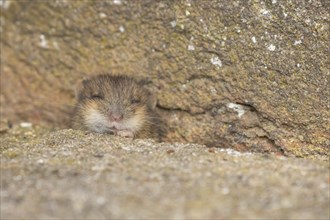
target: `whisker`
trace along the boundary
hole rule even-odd
[[[143,123],[150,125],[154,125],[158,127],[161,127],[161,124],[157,123],[149,122],[151,121],[147,121]]]

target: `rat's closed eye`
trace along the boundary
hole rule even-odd
[[[91,99],[104,99],[103,95],[99,94],[92,94],[91,97]]]
[[[132,98],[131,101],[132,104],[139,104],[141,101],[141,99],[139,98]]]

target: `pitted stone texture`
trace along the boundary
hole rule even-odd
[[[274,152],[302,157],[317,155],[329,155],[330,105],[329,72],[330,62],[328,58],[329,46],[329,1],[241,1],[229,2],[224,0],[202,1],[123,1],[13,1],[2,8],[1,23],[1,43],[2,47],[1,68],[1,114],[12,121],[26,120],[41,124],[65,126],[74,102],[74,84],[84,76],[105,72],[133,75],[150,81],[150,87],[158,96],[158,107],[168,120],[169,133],[163,140],[199,143],[217,147],[225,147],[262,152]]]
[[[243,153],[230,149],[208,148],[202,145],[173,143],[156,143],[151,140],[130,140],[107,135],[87,134],[79,131],[65,130],[41,134],[32,129],[24,128],[11,130],[1,136],[1,218],[6,219],[28,218],[32,219],[53,218],[74,218],[78,219],[87,218],[144,219],[148,218],[183,219],[227,219],[232,218],[265,219],[327,219],[329,215],[330,188],[329,179],[329,161],[322,159],[318,160],[291,158],[281,156],[252,153]]]

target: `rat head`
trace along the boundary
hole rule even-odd
[[[125,132],[132,136],[144,126],[144,124],[149,122],[148,120],[149,112],[153,110],[157,100],[141,85],[132,78],[125,76],[99,75],[83,81],[79,87],[77,94],[78,101],[77,110],[82,124],[89,130],[100,133],[112,133]]]

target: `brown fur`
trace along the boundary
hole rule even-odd
[[[73,128],[83,130],[101,133],[112,133],[103,124],[111,123],[109,121],[113,112],[124,115],[122,121],[125,126],[134,133],[134,138],[153,138],[159,140],[161,133],[161,120],[159,116],[155,111],[156,98],[141,85],[131,77],[125,76],[99,75],[83,81],[79,86],[77,93],[77,103],[75,107],[72,124]],[[132,120],[129,124],[127,120]],[[129,127],[130,123],[133,126]],[[117,127],[115,133],[116,135]]]

